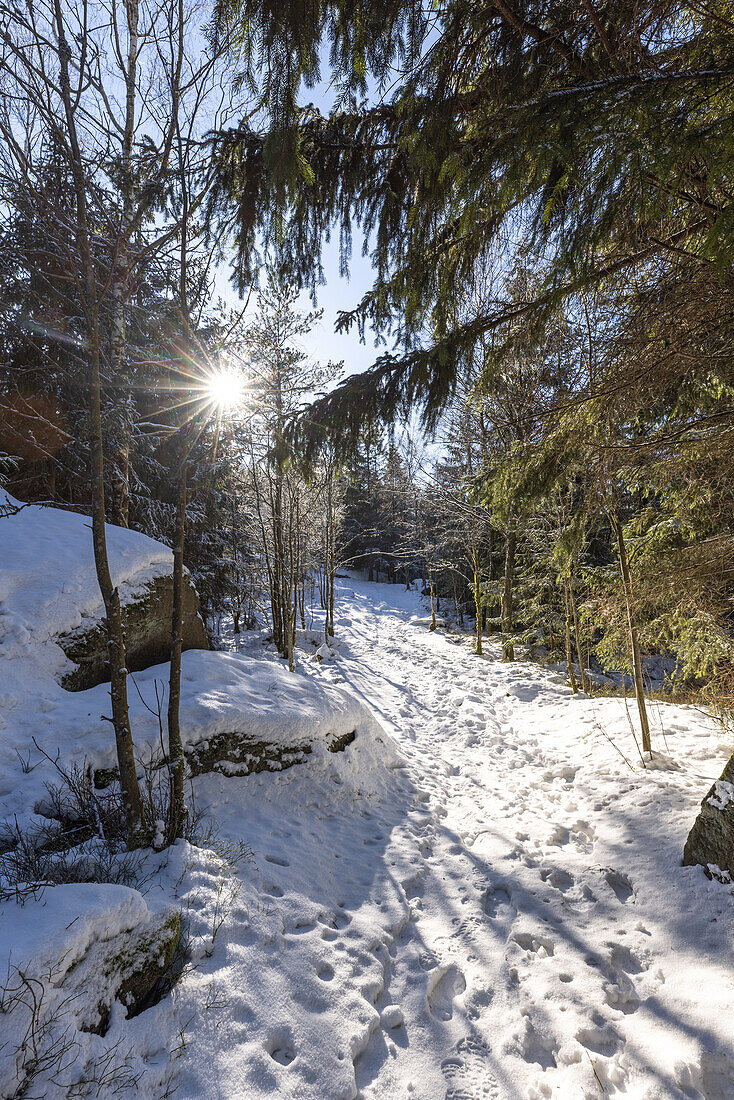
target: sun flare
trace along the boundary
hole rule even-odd
[[[222,369],[215,372],[206,383],[206,391],[208,399],[221,410],[228,410],[234,408],[243,400],[244,392],[244,380],[241,373],[232,369]]]

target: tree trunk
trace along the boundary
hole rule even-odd
[[[511,637],[514,629],[513,606],[513,595],[515,560],[516,544],[516,534],[514,529],[511,525],[507,531],[503,590],[501,610],[502,658],[505,662],[514,660],[514,648]]]
[[[582,690],[588,694],[589,684],[587,671],[584,663],[581,642],[577,606],[572,581],[568,582],[568,595],[572,616],[577,655],[580,671]]]
[[[171,646],[167,724],[168,728],[168,766],[170,781],[170,794],[168,832],[168,844],[183,836],[186,811],[184,796],[184,757],[180,727],[181,667],[183,623],[183,565],[186,511],[188,451],[185,447],[179,474],[180,479],[177,503],[175,539],[173,550],[173,600],[171,626]]]
[[[573,663],[571,639],[570,610],[569,587],[567,582],[564,589],[565,601],[565,646],[568,674],[570,684],[574,695],[576,694],[578,690],[573,667]]]
[[[295,600],[293,606],[288,615],[286,626],[286,651],[285,655],[288,661],[289,671],[295,672],[295,634],[297,610]]]
[[[92,534],[96,574],[105,608],[110,670],[110,693],[121,789],[125,811],[128,848],[140,847],[146,842],[144,814],[136,771],[127,697],[125,650],[119,594],[112,582],[107,551],[105,525],[104,460],[101,407],[99,306],[87,213],[86,178],[77,134],[68,64],[72,53],[66,38],[60,0],[54,0],[54,19],[58,44],[59,84],[63,105],[76,203],[75,236],[79,254],[82,300],[86,326],[86,348],[90,410],[90,438],[92,505]]]
[[[126,0],[124,7],[127,21],[128,47],[124,72],[126,91],[125,119],[122,144],[120,189],[122,197],[122,218],[111,281],[112,312],[111,321],[111,373],[115,392],[118,396],[116,412],[119,438],[112,464],[112,481],[111,504],[112,523],[127,528],[129,513],[130,411],[128,407],[129,389],[126,366],[126,317],[129,286],[129,255],[132,230],[134,198],[133,191],[132,156],[135,131],[136,92],[137,82],[139,0]]]
[[[626,604],[632,661],[634,687],[640,720],[643,751],[651,753],[651,740],[646,707],[638,633],[635,622],[632,583],[628,557],[621,522],[616,514],[610,517],[617,540],[621,573]]]
[[[105,608],[110,672],[110,691],[120,782],[125,807],[128,848],[142,847],[147,841],[142,801],[137,776],[128,704],[125,659],[125,648],[119,591],[112,583],[106,544],[104,484],[104,465],[102,431],[99,359],[99,332],[95,323],[87,334],[90,369],[90,444],[92,459],[92,530],[96,573]]]
[[[111,509],[111,522],[116,525],[127,528],[129,523],[129,484],[130,450],[129,426],[123,423],[122,419],[117,429],[127,436],[113,457],[112,466]]]
[[[328,623],[327,629],[329,637],[333,638],[335,635],[334,616],[335,600],[335,574],[333,570],[330,573],[329,584]]]
[[[463,627],[463,618],[460,607],[458,597],[456,581],[456,573],[452,570],[451,574],[453,594],[457,627]]]
[[[482,616],[480,575],[479,570],[476,550],[472,548],[473,582],[473,592],[475,608],[476,622],[476,638],[475,651],[476,655],[483,655],[482,640]]]
[[[326,636],[333,638],[335,633],[334,622],[335,590],[336,559],[335,538],[335,529],[336,521],[333,494],[333,475],[331,469],[327,472],[326,489],[326,565],[328,581],[326,617]]]

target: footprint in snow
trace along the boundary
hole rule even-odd
[[[263,888],[263,894],[268,897],[281,898],[284,896],[284,892],[277,884],[271,884]]]
[[[633,894],[633,887],[630,878],[622,872],[617,871],[613,869],[609,869],[605,874],[605,880],[621,903],[626,903]]]
[[[295,1048],[290,1030],[286,1028],[280,1028],[273,1031],[266,1042],[265,1048],[273,1060],[284,1066],[290,1065],[294,1060],[296,1056]]]
[[[618,971],[620,970],[627,974],[640,974],[649,968],[649,963],[641,959],[628,948],[626,946],[609,943],[608,946],[612,947],[611,955],[609,960],[612,967]]]
[[[574,876],[569,872],[561,868],[554,868],[542,867],[539,872],[541,879],[545,882],[547,882],[556,889],[563,893],[567,892],[575,883]]]
[[[302,935],[310,933],[316,926],[315,922],[308,919],[297,920],[293,927],[288,930],[288,934],[295,935]]]
[[[462,1039],[457,1043],[451,1055],[441,1063],[441,1068],[447,1083],[446,1100],[494,1100],[499,1097],[499,1086],[488,1065],[491,1055],[489,1047],[480,1039],[469,1036]]]
[[[288,860],[282,857],[269,854],[266,854],[264,858],[268,862],[274,865],[282,867],[289,867],[290,864]]]
[[[438,961],[435,955],[429,951],[424,951],[419,954],[419,964],[424,971],[429,971],[433,969],[438,965]]]
[[[513,918],[517,912],[516,908],[512,902],[510,891],[504,884],[498,883],[488,888],[484,896],[483,907],[485,914],[492,920],[508,920]]]
[[[521,949],[532,954],[536,954],[540,957],[549,957],[554,955],[555,946],[553,940],[546,936],[539,934],[517,932],[512,937]]]
[[[444,1021],[450,1020],[453,1015],[453,1001],[466,990],[466,981],[462,972],[456,965],[452,965],[439,967],[436,972],[431,974],[426,998],[429,1011],[434,1018]]]
[[[578,1029],[575,1036],[576,1040],[588,1050],[607,1058],[612,1057],[620,1048],[622,1041],[617,1032],[611,1027],[607,1026],[603,1027],[598,1026]]]

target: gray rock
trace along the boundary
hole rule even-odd
[[[284,747],[272,741],[259,741],[236,732],[218,734],[193,745],[184,745],[184,753],[190,775],[195,776],[206,773],[216,772],[228,776],[245,776],[266,771],[279,772],[304,761],[313,752],[313,745],[307,741]],[[325,741],[328,752],[343,752],[356,739],[356,730],[345,734],[327,736]],[[93,777],[95,789],[103,789],[117,779],[117,769],[96,769]]]
[[[308,741],[286,747],[281,746],[274,742],[257,741],[238,733],[222,733],[197,744],[185,747],[184,751],[191,776],[209,772],[218,772],[230,776],[244,776],[265,771],[281,771],[304,761],[314,748]],[[326,737],[326,746],[330,752],[341,752],[355,740],[356,731],[339,736]]]
[[[64,984],[73,989],[85,990],[86,995],[79,1000],[86,1002],[86,1017],[77,1022],[80,1030],[101,1034],[106,1032],[113,1000],[118,1000],[125,1006],[127,1018],[131,1018],[159,1001],[170,989],[174,983],[177,970],[175,960],[181,937],[182,926],[180,913],[173,912],[155,921],[147,928],[122,933],[107,941],[94,943],[85,957],[70,974]]]
[[[133,673],[168,660],[170,656],[172,599],[172,575],[157,578],[150,583],[141,597],[122,606],[122,612],[126,643],[126,667]],[[71,691],[80,691],[109,680],[106,625],[103,619],[58,637],[57,641],[68,658],[79,667],[62,679],[62,686]],[[199,612],[199,599],[188,575],[185,579],[183,606],[183,649],[209,649],[205,628]]]
[[[734,756],[726,766],[720,778],[708,792],[703,801],[701,810],[690,832],[684,848],[684,865],[703,865],[710,874],[709,868],[716,868],[734,877]]]

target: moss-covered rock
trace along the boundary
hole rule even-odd
[[[307,741],[284,747],[272,741],[255,740],[241,733],[220,733],[204,741],[183,747],[190,774],[194,776],[206,773],[216,772],[229,776],[244,776],[265,771],[279,772],[304,761],[313,752],[313,744]],[[356,730],[339,735],[327,735],[325,741],[328,752],[342,752],[355,740]],[[94,774],[95,788],[102,789],[118,777],[115,769],[98,769]]]
[[[297,745],[285,747],[273,742],[257,741],[236,733],[223,733],[184,750],[191,774],[195,775],[216,771],[229,775],[241,776],[266,771],[280,771],[304,761],[313,750],[312,744],[305,741]],[[326,737],[326,747],[332,752],[342,751],[355,740],[356,733],[352,731],[343,735]]]
[[[172,579],[170,575],[156,578],[147,585],[143,594],[133,601],[123,604],[122,612],[126,643],[126,665],[129,670],[135,672],[169,660],[171,644]],[[78,667],[62,679],[62,686],[71,691],[80,691],[109,680],[106,625],[103,619],[56,638],[68,658]],[[185,577],[183,608],[183,649],[209,649],[206,633],[199,611],[198,595],[189,577]]]
[[[118,1000],[126,1009],[128,1019],[157,1003],[172,987],[176,971],[175,958],[180,945],[182,926],[180,913],[174,912],[163,917],[141,930],[123,933],[97,946],[94,959],[83,960],[84,981],[96,980],[99,985],[99,994],[94,1012],[79,1024],[81,1030],[104,1034],[107,1029],[113,1000]]]
[[[684,864],[716,868],[734,877],[734,757],[732,757],[719,778],[707,793],[703,801],[701,810],[690,832],[684,848]]]

